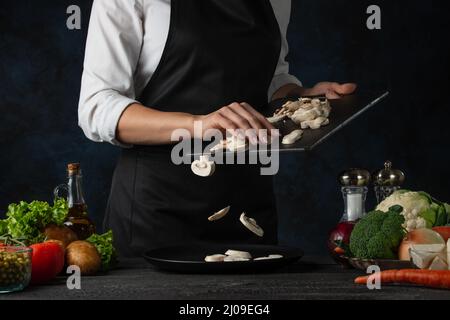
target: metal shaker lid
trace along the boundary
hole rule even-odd
[[[349,187],[353,186],[360,187],[365,187],[369,185],[370,183],[371,177],[370,172],[364,169],[362,169],[352,168],[341,173],[338,178],[340,184],[345,187]]]
[[[386,161],[384,165],[384,168],[374,174],[373,178],[374,182],[375,185],[384,186],[400,186],[404,183],[405,179],[405,174],[401,171],[397,169],[393,169],[392,166],[392,162],[390,161]]]

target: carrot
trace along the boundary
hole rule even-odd
[[[345,250],[339,247],[336,247],[334,250],[336,254],[341,254],[339,255],[345,254]]]
[[[442,270],[429,270],[407,269],[400,270],[389,270],[380,272],[381,280],[382,284],[396,283],[401,284],[409,284],[422,286],[431,288],[435,288],[450,289],[450,270],[440,271]],[[363,276],[355,279],[355,284],[366,284],[368,279],[371,276]]]

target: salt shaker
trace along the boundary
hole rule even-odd
[[[367,197],[368,189],[370,182],[370,172],[364,169],[350,169],[340,174],[339,180],[344,198],[345,209],[342,221],[357,221],[365,215],[365,202]]]

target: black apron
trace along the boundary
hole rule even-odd
[[[206,178],[195,176],[189,165],[174,165],[171,160],[171,146],[136,146],[131,149],[124,149],[115,171],[105,221],[105,227],[114,231],[116,245],[121,256],[140,256],[145,250],[170,245],[205,242],[212,243],[257,243],[272,244],[277,242],[277,218],[273,190],[272,176],[261,176],[259,165],[218,165],[214,176]],[[161,62],[139,100],[144,105],[166,112],[184,112],[199,115],[205,115],[233,102],[247,102],[256,108],[267,106],[267,93],[275,72],[281,49],[280,29],[269,0],[172,0],[170,29],[168,38]],[[249,231],[239,221],[239,216],[244,211],[251,217],[255,218],[265,231],[265,236],[260,238]],[[211,214],[230,205],[231,212],[222,220],[212,223],[206,220]]]

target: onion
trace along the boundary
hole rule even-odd
[[[402,242],[399,248],[399,259],[401,260],[410,261],[411,257],[409,251],[412,245],[417,244],[445,244],[444,240],[440,234],[430,229],[422,228],[424,229],[417,229],[409,232],[405,238]]]
[[[329,234],[329,239],[328,244],[330,251],[334,251],[336,247],[336,242],[341,242],[344,244],[349,245],[350,239],[351,234],[356,223],[352,222],[340,222]]]

